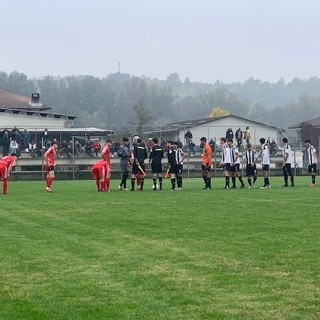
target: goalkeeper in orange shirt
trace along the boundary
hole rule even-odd
[[[205,187],[202,189],[207,190],[211,190],[211,182],[210,171],[213,163],[212,160],[212,150],[210,146],[207,142],[207,141],[206,137],[202,137],[200,140],[200,144],[203,149],[202,162],[202,176],[205,183]]]

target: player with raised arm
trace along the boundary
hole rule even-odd
[[[54,168],[55,170],[56,160],[56,152],[58,145],[57,141],[53,141],[50,148],[44,153],[45,166],[46,176],[46,186],[45,191],[48,192],[52,192],[51,187],[53,181],[55,177]]]
[[[12,170],[12,169],[16,162],[18,158],[18,155],[14,153],[13,152],[10,156],[6,156],[0,159],[0,177],[3,181],[3,194],[7,194],[8,182],[8,178],[10,177]]]
[[[304,142],[304,144],[306,148],[306,154],[308,162],[308,172],[311,176],[311,181],[310,186],[313,187],[315,186],[316,175],[317,169],[317,162],[318,162],[316,149],[314,147],[311,143],[310,139],[306,139]]]
[[[210,171],[213,164],[212,159],[212,149],[208,143],[206,137],[202,137],[200,140],[200,144],[202,147],[203,152],[202,157],[202,177],[205,183],[205,187],[202,189],[207,190],[211,190],[211,182]]]
[[[106,172],[105,177],[105,187],[106,191],[111,191],[110,185],[111,175],[111,166],[110,153],[110,149],[112,145],[112,140],[108,139],[107,138],[106,143],[102,150],[101,155],[103,159],[105,162],[105,168]]]

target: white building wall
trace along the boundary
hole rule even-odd
[[[219,141],[220,137],[225,137],[227,129],[231,127],[233,129],[234,135],[239,126],[243,132],[247,126],[249,126],[251,135],[251,143],[254,145],[259,145],[259,140],[262,136],[266,139],[270,138],[270,142],[273,138],[279,144],[278,130],[276,128],[260,125],[250,121],[247,121],[233,117],[225,118],[201,125],[196,126],[190,129],[193,135],[193,140],[197,146],[199,141],[202,136],[206,137],[208,140],[213,139]],[[185,139],[184,136],[187,130],[181,130],[179,133],[178,138],[185,143]]]
[[[52,130],[55,129],[59,129],[64,128],[74,124],[73,120],[69,120],[65,115],[60,118],[56,118],[51,115],[48,117],[43,117],[36,113],[33,115],[21,114],[15,114],[4,112],[0,113],[0,128],[13,128],[15,125],[19,129],[27,128],[28,130],[34,129],[43,131],[45,127]]]

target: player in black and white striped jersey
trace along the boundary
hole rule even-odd
[[[266,138],[262,138],[258,141],[260,141],[261,147],[261,153],[260,153],[262,168],[264,179],[264,185],[260,188],[265,189],[271,188],[271,186],[269,180],[269,174],[270,160],[270,156],[268,144],[265,139]]]
[[[251,143],[246,144],[246,149],[243,153],[243,165],[245,165],[246,169],[246,173],[247,179],[249,186],[248,188],[251,189],[253,186],[255,189],[255,185],[257,178],[256,160],[257,156],[256,150],[252,149],[252,147]],[[252,182],[252,176],[253,178],[253,185]]]
[[[310,186],[313,187],[315,186],[315,180],[317,169],[317,162],[318,162],[316,149],[314,147],[309,139],[304,140],[304,144],[306,148],[306,154],[308,162],[308,173],[311,174],[311,182]]]
[[[225,178],[225,189],[230,189],[229,182],[229,173],[231,170],[231,166],[230,149],[228,146],[226,140],[227,142],[226,138],[222,137],[220,139],[220,144],[222,148],[222,160],[220,163],[220,164],[223,168],[223,174]]]
[[[185,158],[185,155],[181,148],[178,147],[179,143],[176,141],[172,143],[172,144],[175,156],[175,174],[177,181],[177,190],[180,191],[182,190],[182,178],[183,166],[183,162]]]
[[[291,148],[288,143],[288,139],[287,138],[283,138],[282,140],[284,144],[283,151],[283,172],[285,185],[284,183],[283,187],[288,187],[288,177],[290,176],[291,183],[290,187],[294,187],[294,177],[293,175],[291,166],[292,162],[292,157]]]
[[[233,145],[233,141],[232,139],[228,139],[227,143],[230,150],[230,155],[231,163],[230,172],[232,179],[232,187],[230,188],[235,189],[236,187],[236,178],[237,176],[241,184],[241,188],[245,188],[245,186],[243,182],[242,175],[240,169],[240,161],[239,152],[237,147]]]

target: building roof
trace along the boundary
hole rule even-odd
[[[31,98],[25,96],[14,92],[7,89],[3,88],[0,87],[0,108],[16,109],[28,111],[31,110],[35,110],[39,111],[51,109],[50,107],[41,103],[32,103]]]
[[[315,127],[320,127],[320,117],[318,117],[307,121],[301,122],[301,123],[290,126],[289,129],[299,129],[303,126],[301,125],[309,125]]]
[[[278,130],[279,128],[262,123],[251,120],[230,114],[230,115],[221,116],[215,117],[210,117],[198,119],[191,120],[187,120],[175,122],[170,124],[157,127],[149,133],[153,132],[157,132],[168,133],[176,132],[183,129],[189,129],[196,126],[206,124],[212,123],[218,121],[222,119],[229,118],[231,117],[246,121],[252,125],[269,127]]]
[[[73,120],[77,117],[73,115],[68,115],[53,113],[44,112],[36,110],[28,110],[5,108],[0,107],[0,114],[2,113],[17,114],[31,116],[36,116],[46,118],[44,117],[58,118],[56,119],[64,118],[68,120]]]

